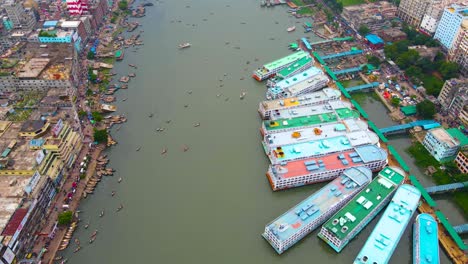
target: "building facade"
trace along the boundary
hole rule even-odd
[[[439,103],[441,104],[443,113],[446,113],[450,115],[454,118],[458,118],[463,111],[465,107],[468,103],[468,81],[467,77],[462,79],[451,79],[446,81],[443,86],[438,98]]]
[[[460,172],[465,174],[468,173],[468,152],[459,151],[454,161],[460,171]]]
[[[421,23],[428,7],[433,4],[434,0],[402,0],[398,8],[397,16],[407,23],[417,28]]]
[[[464,20],[461,25],[455,38],[451,49],[449,51],[448,56],[449,60],[458,63],[460,67],[460,71],[464,77],[468,77],[468,20]]]
[[[9,19],[13,25],[14,28],[19,28],[25,30],[32,30],[36,24],[36,19],[32,9],[25,9],[20,1],[10,0],[4,1],[3,7],[5,10]]]
[[[440,42],[445,49],[449,50],[451,49],[458,34],[461,26],[464,21],[468,20],[468,7],[464,7],[456,5],[454,5],[445,8],[435,33],[434,38]]]
[[[453,160],[458,151],[460,147],[460,142],[452,137],[444,128],[435,128],[428,131],[422,143],[429,152],[436,160],[445,162],[446,161]]]

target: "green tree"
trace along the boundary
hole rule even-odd
[[[400,103],[400,99],[397,97],[392,97],[390,101],[393,106],[398,107]]]
[[[371,32],[369,28],[367,26],[363,25],[361,25],[358,30],[359,33],[363,36],[365,36]]]
[[[416,105],[416,107],[418,115],[426,119],[432,119],[436,112],[435,106],[434,105],[431,101],[427,100],[424,100]]]
[[[103,117],[101,113],[96,111],[93,111],[91,114],[93,118],[96,122],[99,122],[103,120]]]
[[[94,131],[93,138],[94,136],[94,141],[98,143],[107,143],[108,137],[108,133],[106,129],[104,129],[100,130],[95,128]]]
[[[73,212],[70,211],[66,211],[61,213],[58,215],[58,224],[61,225],[67,225],[71,223],[73,218]]]
[[[457,77],[458,75],[459,68],[460,68],[458,64],[454,62],[444,62],[440,65],[439,72],[441,73],[445,80]]]
[[[416,63],[420,56],[418,52],[417,51],[412,49],[413,50],[409,50],[403,53],[397,58],[396,63],[400,68],[405,69]]]
[[[91,89],[87,89],[86,92],[86,96],[88,96],[88,97],[93,95],[93,91]]]
[[[417,61],[416,66],[418,66],[423,72],[428,74],[429,73],[433,72],[436,68],[436,65],[429,59],[425,57],[424,57],[422,58],[421,58]]]
[[[394,44],[390,44],[392,45],[386,45],[384,48],[384,53],[386,57],[392,60],[395,60],[397,58],[398,54],[397,46]]]
[[[119,9],[123,10],[127,10],[128,6],[128,2],[125,0],[123,0],[119,2],[118,5]]]
[[[379,67],[381,63],[380,59],[378,57],[369,55],[367,57],[368,63],[374,66],[375,67]]]
[[[83,110],[79,110],[78,113],[79,118],[81,118],[85,117],[87,113],[85,113],[87,112]]]
[[[90,50],[87,54],[87,59],[90,60],[94,60],[95,56],[95,54],[91,51]]]
[[[367,65],[364,65],[361,70],[363,73],[368,73],[369,71],[369,69]]]
[[[414,66],[410,66],[405,72],[407,76],[414,77],[420,80],[421,79],[423,75],[422,74],[422,70],[420,68],[413,65]]]

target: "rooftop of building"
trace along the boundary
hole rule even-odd
[[[23,123],[21,127],[20,132],[34,132],[42,128],[46,123],[46,121],[42,120],[28,120],[24,122]]]
[[[446,131],[443,127],[440,127],[432,129],[427,132],[434,136],[437,140],[446,144],[450,147],[454,147],[458,145],[460,145],[460,141],[457,140],[452,137],[451,134],[449,134],[447,130]]]
[[[36,164],[35,158],[36,152],[35,150],[31,150],[29,146],[29,140],[19,138],[19,133],[22,126],[22,122],[12,122],[6,130],[0,137],[0,151],[3,152],[7,149],[11,142],[16,141],[16,145],[9,151],[5,157],[2,156],[0,159],[2,169],[11,170],[32,170]],[[3,177],[2,175],[0,179]]]
[[[271,230],[277,237],[281,242],[286,240],[314,221],[341,201],[345,199],[358,188],[370,181],[372,177],[372,173],[369,169],[362,167],[348,169],[341,175],[310,196],[305,199],[295,206],[267,225],[267,228]]]
[[[380,44],[384,44],[384,42],[381,38],[374,34],[369,34],[364,37],[372,44],[375,45]]]
[[[407,35],[406,33],[401,30],[397,28],[390,28],[382,30],[382,34],[383,33],[388,36],[393,37],[406,37]]]
[[[300,143],[301,142],[308,142],[324,140],[324,139],[337,137],[347,135],[353,132],[364,131],[368,130],[368,125],[365,121],[357,119],[347,119],[341,121],[337,123],[328,123],[320,124],[314,127],[305,127],[292,131],[287,131],[271,134],[267,134],[265,137],[268,146],[281,146]]]
[[[280,165],[273,166],[276,172],[274,176],[284,178],[292,178],[314,173],[359,166],[373,162],[386,160],[388,156],[386,151],[383,149],[374,145],[366,145],[362,146],[359,146],[353,149],[339,153],[334,153],[316,158],[310,158],[302,160],[286,162]]]
[[[341,119],[359,118],[359,113],[357,110],[353,110],[349,108],[338,108],[325,113],[318,113],[313,115],[303,116],[291,118],[277,119],[273,121],[264,121],[264,125],[267,131],[272,131],[284,129],[289,128],[294,128],[299,127],[310,126],[332,122],[336,122]]]
[[[317,104],[324,101],[333,99],[337,99],[341,96],[341,92],[338,90],[330,88],[325,88],[325,89],[306,95],[295,97],[281,99],[268,101],[263,101],[259,103],[264,107],[265,110],[273,110],[294,107],[305,105]]]
[[[348,236],[374,209],[403,182],[405,173],[398,168],[386,167],[374,178],[375,179],[351,200],[339,211],[324,224],[324,227],[334,234],[338,239],[342,240]]]
[[[1,176],[0,179],[0,237],[8,223],[9,223],[10,219],[20,205],[22,201],[24,193],[24,189],[29,182],[31,177],[23,176]]]
[[[60,21],[60,27],[65,28],[77,28],[81,22],[82,21]]]
[[[406,228],[405,227],[418,206],[420,197],[421,195],[418,189],[410,185],[404,184],[398,188],[389,205],[382,216],[361,250],[358,255],[356,263],[387,263],[392,255],[395,248],[395,243],[399,243],[398,242]]]
[[[324,155],[328,153],[339,152],[351,149],[358,146],[372,144],[376,145],[379,141],[378,137],[374,132],[368,131],[356,131],[358,132],[353,132],[346,135],[320,140],[293,144],[279,147],[272,151],[271,155],[273,155],[275,160],[279,162],[300,159],[317,156]],[[283,153],[280,155],[277,153]]]
[[[1,68],[0,71],[3,75],[13,74],[20,78],[28,78],[50,80],[69,80],[72,64],[72,59],[74,56],[74,52],[71,44],[61,43],[49,43],[45,46],[41,47],[41,43],[27,43],[12,56],[19,56],[20,58],[19,62],[10,68]],[[11,57],[12,59],[16,59],[16,57]]]
[[[468,145],[468,136],[465,134],[458,128],[450,128],[445,130],[447,131],[447,132],[451,137],[460,142],[460,147],[463,147]]]

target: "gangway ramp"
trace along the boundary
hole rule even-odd
[[[456,226],[453,227],[455,231],[459,234],[463,234],[468,233],[468,223],[466,224],[464,224]]]
[[[349,56],[358,55],[363,53],[363,51],[361,50],[350,50],[352,51],[348,51],[339,53],[331,54],[323,56],[322,57],[323,60],[326,60],[339,58]]]
[[[360,66],[358,67],[348,68],[346,69],[334,71],[332,72],[336,75],[347,74],[361,71],[362,69],[362,67]]]
[[[417,121],[405,124],[397,125],[384,128],[381,128],[380,131],[384,134],[394,133],[396,132],[405,131],[416,126],[420,126],[424,128],[425,129],[429,129],[437,127],[441,126],[440,125],[439,123],[433,120],[419,120]]]
[[[312,48],[308,40],[304,37],[302,38],[301,39],[302,42],[309,51],[313,49]]]
[[[460,190],[463,189],[468,188],[468,181],[466,182],[461,182],[448,184],[435,186],[427,187],[426,190],[429,194],[435,194],[447,192]]]
[[[377,82],[372,82],[372,83],[360,85],[347,88],[345,89],[349,92],[353,92],[367,89],[372,88],[378,87],[379,85],[379,83]]]

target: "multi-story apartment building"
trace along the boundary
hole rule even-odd
[[[448,56],[449,60],[458,63],[460,67],[460,72],[466,77],[468,77],[468,19],[463,21],[454,40],[452,47],[449,51]]]
[[[415,27],[418,27],[423,19],[424,14],[425,14],[428,7],[433,4],[434,0],[402,0],[398,8],[397,16],[407,23]]]
[[[67,8],[68,12],[70,15],[71,16],[79,16],[83,14],[83,12],[89,11],[88,10],[88,1],[86,0],[66,0]]]
[[[454,138],[443,128],[435,128],[428,131],[422,143],[424,146],[435,159],[439,161],[446,161],[453,160],[458,151],[460,147],[460,141]]]
[[[342,16],[349,24],[354,30],[358,30],[361,25],[365,25],[366,26],[373,31],[378,31],[384,28],[389,28],[391,25],[391,20],[396,17],[397,7],[389,2],[384,1],[380,1],[380,2],[351,6],[344,7],[342,14]]]
[[[427,8],[424,14],[420,26],[419,24],[419,29],[423,32],[427,34],[432,35],[434,34],[437,28],[439,22],[443,13],[445,7],[449,6],[449,5],[461,2],[461,0],[434,0]]]
[[[468,151],[459,151],[454,161],[461,173],[468,173]]]
[[[9,19],[12,23],[14,28],[19,28],[25,30],[32,30],[36,24],[36,19],[32,9],[25,9],[20,1],[14,0],[7,0],[3,3],[3,7],[5,10]]]
[[[463,78],[461,79],[451,79],[446,81],[438,97],[438,100],[442,107],[442,111],[449,114],[454,118],[458,118],[463,111],[464,107],[468,104],[468,78]]]
[[[434,39],[438,40],[444,48],[448,50],[452,49],[454,43],[459,32],[461,26],[463,22],[468,20],[468,7],[465,7],[457,5],[452,5],[445,8],[443,12],[442,16],[435,32]]]

